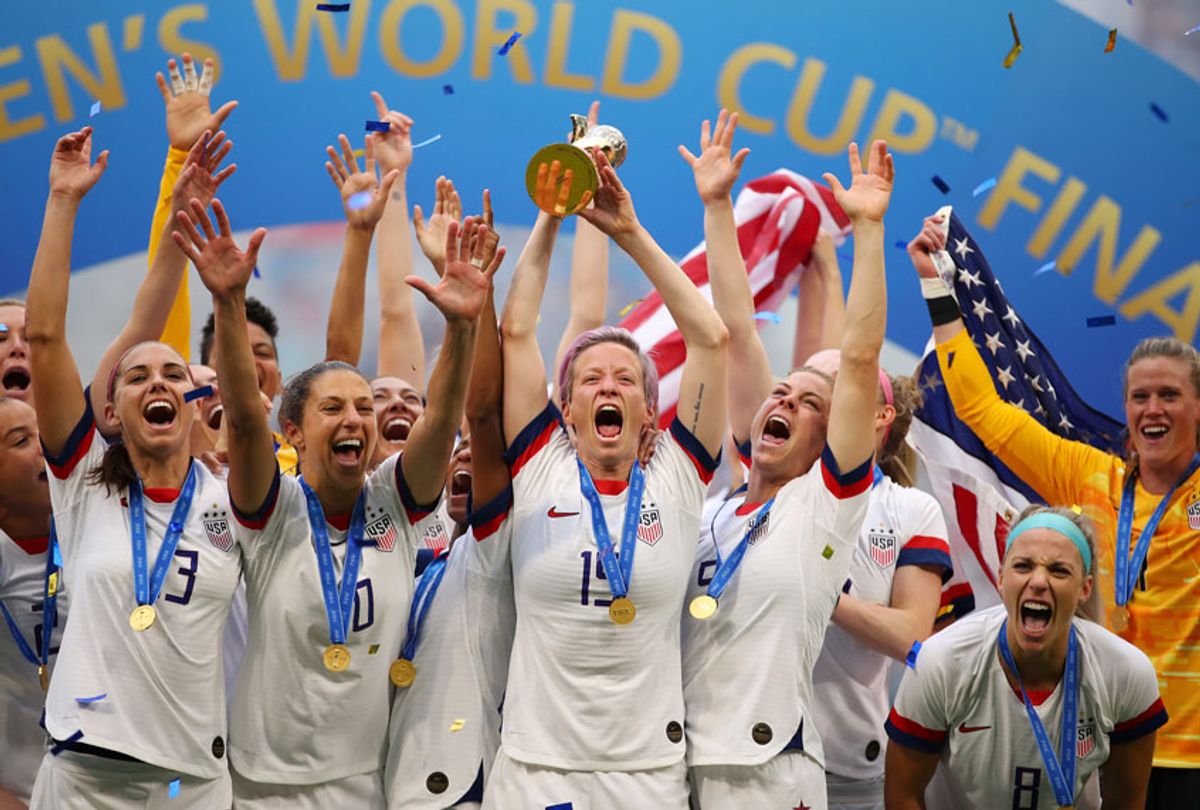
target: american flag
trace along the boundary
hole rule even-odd
[[[957,418],[945,389],[935,350],[930,346],[921,364],[918,380],[925,402],[915,416],[909,435],[922,465],[918,483],[939,501],[947,520],[954,563],[954,578],[944,587],[940,620],[956,618],[973,608],[998,604],[997,579],[1007,533],[1017,513],[1031,502],[1044,501],[985,447],[976,435]],[[937,212],[949,220],[947,248],[935,257],[935,263],[959,302],[967,332],[977,346],[1003,400],[1021,407],[1059,436],[1088,443],[1109,453],[1120,453],[1123,425],[1087,405],[1076,393],[1047,350],[1009,302],[978,245],[948,206]]]
[[[756,312],[772,312],[797,284],[799,272],[808,261],[818,230],[826,230],[839,245],[850,229],[849,219],[837,204],[830,189],[791,171],[780,169],[749,182],[737,197],[734,210],[739,242],[754,296]],[[675,415],[681,373],[686,351],[682,338],[657,292],[652,292],[618,324],[631,331],[641,346],[655,361],[660,377],[659,413],[661,425],[666,428]],[[681,268],[711,302],[705,245],[701,242],[681,263]]]

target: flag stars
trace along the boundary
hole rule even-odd
[[[989,308],[985,299],[979,299],[972,304],[972,309],[975,316],[982,321],[985,319],[986,315],[994,314],[993,310]]]
[[[1069,431],[1074,429],[1074,425],[1070,421],[1065,413],[1061,415],[1058,425],[1063,431]]]
[[[959,281],[966,285],[968,289],[975,286],[984,286],[978,273],[974,274],[970,273],[966,268],[959,268],[959,272],[958,275]]]
[[[1019,339],[1016,343],[1016,351],[1023,362],[1032,356],[1036,356],[1034,352],[1030,349],[1031,340],[1021,341]],[[1009,313],[1013,313],[1010,306]],[[1015,312],[1013,316],[1015,319]]]
[[[1002,316],[1002,320],[1009,321],[1012,327],[1015,328],[1020,323],[1020,319],[1009,304],[1006,308],[1006,314]]]
[[[974,252],[967,243],[967,238],[965,237],[960,239],[956,239],[955,242],[954,252],[959,255],[960,259],[965,260],[967,255]]]
[[[1030,381],[1032,387],[1039,393],[1044,393],[1043,389],[1040,382],[1040,376],[1035,375]]]
[[[990,334],[986,334],[985,340],[987,348],[991,350],[994,357],[997,354],[998,350],[1006,347],[998,331],[995,335]]]
[[[940,376],[933,374],[923,375],[920,385],[921,389],[926,390],[931,395],[935,395],[940,387],[942,387],[944,384]]]
[[[1009,384],[1015,381],[1015,377],[1011,372],[1011,367],[998,367],[998,382],[1007,389]]]

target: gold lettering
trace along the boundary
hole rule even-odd
[[[35,43],[56,120],[60,122],[72,119],[75,115],[64,73],[69,73],[87,92],[91,98],[101,101],[105,109],[114,110],[125,106],[126,100],[117,67],[111,40],[105,23],[94,23],[87,28],[89,42],[96,61],[97,73],[93,73],[74,51],[56,34],[40,37]]]
[[[647,14],[620,9],[615,12],[604,64],[601,88],[603,93],[624,98],[646,100],[658,97],[667,91],[677,78],[682,62],[682,44],[678,34],[672,27],[662,20]],[[650,36],[657,46],[658,61],[653,72],[649,78],[637,83],[625,82],[623,75],[634,33],[639,31]]]
[[[1031,212],[1037,212],[1042,205],[1042,198],[1020,185],[1026,173],[1032,173],[1054,185],[1062,174],[1060,169],[1034,153],[1018,146],[1006,166],[998,181],[995,189],[988,197],[987,202],[978,216],[978,220],[982,225],[990,230],[994,229],[1008,204],[1012,202]]]
[[[379,27],[381,48],[384,59],[392,69],[404,75],[425,78],[441,74],[450,68],[462,53],[465,39],[464,20],[457,6],[450,0],[393,0],[382,14]],[[403,50],[401,32],[403,21],[408,12],[419,6],[429,7],[439,18],[443,35],[440,50],[431,58],[422,62],[413,61]]]
[[[1197,327],[1200,322],[1200,261],[1194,261],[1186,267],[1125,302],[1120,307],[1121,314],[1131,320],[1147,313],[1155,315],[1172,329],[1176,338],[1186,343],[1192,343],[1197,333]],[[1187,295],[1180,310],[1172,309],[1167,302],[1186,289]]]
[[[779,65],[790,71],[795,67],[797,57],[794,52],[781,46],[768,43],[751,43],[734,51],[722,66],[718,80],[718,100],[721,106],[739,114],[739,127],[751,132],[770,135],[774,132],[775,124],[773,120],[751,114],[742,103],[739,90],[745,74],[756,64],[766,62]]]
[[[10,120],[7,109],[7,102],[28,96],[31,92],[31,85],[28,79],[22,79],[0,86],[0,142],[7,141],[40,130],[46,126],[45,117],[40,113],[18,120]],[[11,66],[21,61],[23,53],[18,45],[0,49],[0,68]]]
[[[314,24],[324,49],[331,74],[336,77],[348,77],[357,74],[366,22],[370,7],[370,0],[355,0],[350,9],[345,47],[341,44],[333,19],[333,15],[316,10],[316,3],[309,0],[298,0],[293,36],[293,45],[290,50],[284,37],[281,20],[274,0],[254,0],[254,6],[273,62],[282,81],[297,81],[304,78],[309,56],[312,29]]]
[[[877,116],[870,136],[864,141],[867,145],[878,139],[886,139],[890,151],[914,153],[922,151],[930,145],[935,137],[937,120],[933,111],[926,105],[914,97],[894,89],[889,89],[885,96],[882,108]],[[899,130],[899,123],[906,117],[911,119],[911,130],[905,134]]]
[[[595,81],[593,77],[579,74],[573,75],[567,72],[568,51],[573,15],[573,3],[559,0],[553,6],[550,29],[550,40],[545,71],[544,83],[548,86],[580,91],[590,91],[594,89]]]
[[[800,147],[815,154],[832,155],[842,151],[860,125],[867,104],[874,87],[874,82],[866,77],[856,76],[851,86],[850,92],[836,125],[831,134],[823,138],[817,138],[808,131],[807,122],[817,91],[826,71],[826,63],[814,58],[807,58],[787,113],[786,125],[789,136]]]
[[[221,69],[218,51],[210,44],[184,38],[179,31],[186,22],[195,21],[203,21],[207,19],[207,6],[199,3],[179,6],[166,13],[161,20],[158,27],[158,40],[163,50],[169,54],[178,55],[186,51],[190,53],[196,61],[202,64],[204,59],[210,58],[214,59],[214,81],[219,78]],[[126,37],[131,33],[127,20]]]
[[[1114,273],[1113,264],[1116,251],[1120,220],[1120,209],[1114,201],[1103,195],[1097,199],[1083,221],[1075,231],[1057,259],[1058,265],[1074,268],[1095,240],[1099,238],[1094,287],[1095,296],[1112,305],[1123,293],[1161,239],[1161,233],[1150,225],[1143,226],[1134,242],[1122,257]]]
[[[1074,212],[1087,188],[1086,184],[1071,175],[1061,190],[1028,242],[1026,250],[1036,258],[1043,258],[1053,243],[1058,237],[1065,223]],[[1058,265],[1057,271],[1068,276],[1074,267]]]
[[[534,75],[525,41],[536,29],[537,11],[529,0],[479,0],[476,15],[471,74],[474,79],[487,79],[491,77],[492,61],[497,51],[516,30],[523,35],[512,47],[503,60],[510,68],[515,81],[526,84],[534,83]],[[500,12],[511,14],[515,18],[511,27],[499,27],[496,18]]]

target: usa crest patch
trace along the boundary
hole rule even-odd
[[[894,564],[897,556],[895,535],[890,533],[881,533],[871,532],[869,535],[870,557],[880,568],[888,568]]]
[[[752,519],[753,523],[749,528],[749,532],[748,545],[755,545],[760,541],[765,539],[769,524],[770,514],[769,512],[764,515],[760,516],[756,514]]]
[[[1090,719],[1077,728],[1077,737],[1076,756],[1079,758],[1086,758],[1095,748],[1095,727],[1094,720]]]
[[[1189,528],[1194,531],[1200,531],[1200,497],[1199,497],[1187,506],[1187,515]]]
[[[386,552],[392,551],[396,542],[397,532],[389,514],[385,511],[381,510],[375,515],[368,514],[368,522],[364,528],[364,543],[373,545],[380,550]]]
[[[206,536],[213,546],[224,552],[230,551],[233,543],[228,516],[225,512],[215,508],[207,510],[202,514],[202,523]]]
[[[663,533],[659,511],[653,503],[647,508],[643,508],[640,515],[637,533],[639,541],[645,543],[650,546],[654,546],[661,538]]]
[[[425,547],[436,552],[440,552],[449,546],[450,540],[443,523],[441,519],[435,517],[425,528],[423,534],[423,543]]]

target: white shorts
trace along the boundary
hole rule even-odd
[[[885,810],[884,797],[884,779],[882,775],[873,779],[854,779],[827,772],[826,776],[828,803],[829,810]]]
[[[690,778],[694,796],[694,806],[700,810],[746,810],[750,808],[775,808],[804,806],[813,810],[827,810],[825,775],[823,768],[814,760],[799,751],[784,751],[764,764],[751,766],[731,765],[697,766],[690,769]]]
[[[202,779],[178,773],[145,763],[116,760],[66,750],[56,756],[47,752],[42,759],[34,786],[29,810],[180,810],[228,810],[233,802],[229,774],[214,779]],[[179,779],[178,796],[171,797],[171,782]]]
[[[263,783],[251,781],[241,776],[233,769],[232,775],[233,781],[234,807],[238,810],[326,810],[330,808],[353,808],[357,810],[385,810],[386,804],[381,770],[313,784],[301,785]]]
[[[686,779],[686,764],[682,761],[666,767],[636,771],[569,771],[527,764],[507,757],[502,746],[498,752],[484,792],[483,810],[640,810],[644,808],[658,810],[685,810],[688,806],[688,791]]]

